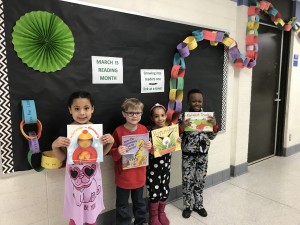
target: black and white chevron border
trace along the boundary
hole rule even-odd
[[[224,46],[224,56],[223,73],[223,79],[222,96],[222,116],[221,129],[222,131],[226,131],[226,126],[227,104],[227,100],[228,78],[228,67],[229,59],[228,52],[228,48]]]
[[[14,172],[13,162],[12,133],[11,113],[10,108],[10,103],[9,88],[7,68],[6,49],[5,39],[4,24],[4,9],[3,2],[4,1],[0,0],[0,26],[1,30],[0,35],[0,146],[1,152],[0,156],[1,158],[2,174],[6,174]]]

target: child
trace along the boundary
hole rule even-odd
[[[218,131],[218,126],[214,116],[209,119],[213,125],[213,132],[206,133],[204,132],[183,132],[182,139],[182,178],[183,200],[184,209],[182,215],[185,218],[189,218],[193,209],[195,211],[201,216],[206,218],[207,213],[203,206],[203,191],[207,170],[208,156],[208,152],[210,145],[210,140],[213,140],[215,138]],[[201,91],[197,89],[193,89],[188,92],[187,96],[189,107],[189,112],[199,112],[204,110],[202,108],[203,104],[203,96]],[[189,119],[184,121],[184,113],[182,113],[179,118],[178,122],[183,130],[186,127],[190,125]]]
[[[132,203],[133,203],[134,224],[137,225],[147,224],[146,215],[146,206],[143,197],[143,189],[146,179],[146,167],[141,167],[124,170],[122,168],[122,156],[127,152],[127,147],[122,145],[122,136],[148,133],[147,128],[139,123],[140,122],[144,104],[135,98],[129,98],[124,101],[122,105],[122,114],[126,121],[124,124],[116,128],[113,134],[115,141],[110,153],[114,160],[114,165],[116,189],[116,225],[131,225],[131,219],[129,203],[129,194],[131,194]],[[144,147],[149,150],[151,149],[152,145],[150,141],[146,142]]]
[[[104,208],[103,199],[101,170],[100,169],[100,163],[93,163],[78,164],[70,165],[66,165],[65,182],[64,209],[64,216],[70,219],[69,225],[96,224],[97,217]],[[90,120],[94,109],[93,101],[91,96],[88,92],[78,91],[80,92],[75,92],[69,97],[68,108],[73,120],[72,124],[91,124]],[[52,144],[52,148],[55,155],[59,160],[64,161],[66,160],[67,152],[67,148],[70,144],[70,140],[66,137],[67,131],[66,126],[62,133]],[[104,145],[103,154],[106,155],[112,146],[114,141],[113,137],[109,134],[106,134],[101,137],[101,141]]]
[[[147,186],[149,194],[149,225],[168,225],[170,224],[169,220],[166,215],[165,210],[166,202],[168,198],[169,194],[170,171],[171,163],[171,153],[170,153],[154,159],[153,153],[149,155],[149,165],[147,168]],[[166,126],[166,109],[162,104],[156,103],[150,110],[151,119],[154,123],[154,126],[150,130],[158,129]]]

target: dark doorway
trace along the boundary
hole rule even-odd
[[[283,36],[283,32],[275,27],[267,25],[260,24],[259,31],[259,48],[257,64],[253,69],[250,118],[250,123],[248,153],[248,163],[254,162],[270,156],[274,155],[276,150],[276,142],[278,117],[278,113],[280,105],[280,89],[281,57]]]

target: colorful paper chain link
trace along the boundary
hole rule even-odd
[[[247,32],[246,41],[246,56],[239,51],[237,42],[226,33],[217,31],[201,30],[196,30],[192,32],[192,36],[186,37],[183,42],[179,43],[177,47],[178,52],[174,53],[173,65],[171,72],[169,98],[167,113],[167,124],[176,123],[177,122],[182,109],[183,91],[185,70],[186,68],[184,59],[190,55],[190,51],[194,50],[197,46],[197,42],[204,40],[210,41],[210,46],[216,46],[220,43],[228,47],[228,53],[232,60],[235,67],[242,68],[246,67],[249,68],[253,68],[256,64],[258,53],[258,35],[259,21],[260,19],[258,14],[262,11],[268,14],[276,26],[280,29],[285,31],[289,31],[292,29],[298,33],[298,37],[300,38],[299,27],[296,22],[296,17],[293,17],[289,22],[285,23],[277,9],[268,1],[254,0],[249,0]]]
[[[37,119],[36,109],[34,100],[21,100],[22,110],[22,120],[20,124],[20,130],[22,134],[28,141],[29,146],[29,150],[27,154],[27,159],[30,165],[35,171],[39,172],[46,168],[50,169],[57,168],[61,167],[61,163],[58,159],[53,156],[52,151],[47,151],[41,152],[40,150],[39,141],[38,141],[41,136],[42,130],[42,125],[41,121]],[[29,131],[27,135],[24,130],[24,126],[28,124],[37,124],[37,131]]]

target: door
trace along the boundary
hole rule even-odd
[[[280,83],[282,42],[283,38],[283,32],[275,27],[267,25],[260,24],[259,31],[258,42],[259,48],[257,64],[253,69],[252,82],[250,118],[249,140],[248,151],[248,163],[254,162],[275,154],[276,144],[278,113],[280,102],[279,95],[280,97]]]

